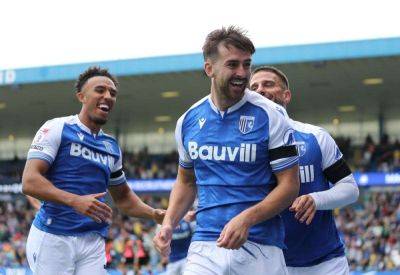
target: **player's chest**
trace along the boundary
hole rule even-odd
[[[233,116],[222,119],[216,117],[200,118],[192,122],[184,131],[183,143],[186,150],[189,154],[192,160],[207,160],[239,162],[254,162],[259,158],[265,158],[267,153],[268,145],[268,125],[265,121],[259,120],[254,116],[244,114],[242,115]]]
[[[94,165],[108,170],[112,168],[118,159],[119,154],[114,147],[109,141],[99,138],[95,138],[89,134],[82,132],[74,132],[66,134],[62,137],[59,151],[59,155],[75,165]]]

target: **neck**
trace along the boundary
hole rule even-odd
[[[100,131],[101,127],[101,125],[97,124],[91,120],[90,119],[87,115],[82,114],[82,113],[83,112],[79,113],[78,117],[82,124],[83,124],[91,130],[92,134],[96,134]]]

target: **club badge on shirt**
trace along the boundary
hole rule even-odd
[[[240,116],[239,125],[239,129],[242,134],[246,134],[250,132],[253,128],[255,120],[255,117],[253,116]]]

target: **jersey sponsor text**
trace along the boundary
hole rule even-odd
[[[236,161],[239,155],[239,162],[255,162],[256,158],[256,149],[257,145],[253,144],[241,143],[240,147],[220,146],[207,145],[203,145],[199,147],[197,142],[193,141],[188,141],[188,149],[190,157],[194,160],[198,158],[202,160],[228,161],[232,162]]]

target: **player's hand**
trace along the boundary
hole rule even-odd
[[[196,219],[196,212],[192,210],[190,210],[190,212],[189,210],[183,218],[183,220],[190,223],[191,222],[195,221]]]
[[[153,239],[153,243],[158,252],[160,253],[162,257],[168,257],[171,251],[170,242],[171,244],[173,230],[171,226],[167,225],[163,225],[160,230],[155,236]]]
[[[101,193],[80,196],[76,196],[71,203],[71,206],[78,212],[91,218],[98,223],[104,222],[111,223],[112,210],[109,206],[102,202],[97,199],[105,196],[106,192]]]
[[[301,223],[305,222],[308,226],[312,221],[315,215],[316,211],[316,205],[314,200],[311,195],[307,194],[296,198],[296,199],[288,210],[296,212],[295,214],[295,218],[299,220]]]
[[[161,224],[162,224],[166,211],[167,210],[161,209],[154,209],[153,212],[153,219],[156,223]]]
[[[246,221],[244,215],[239,214],[227,223],[223,229],[217,241],[217,246],[229,249],[239,249],[247,240],[249,232],[249,226]]]

